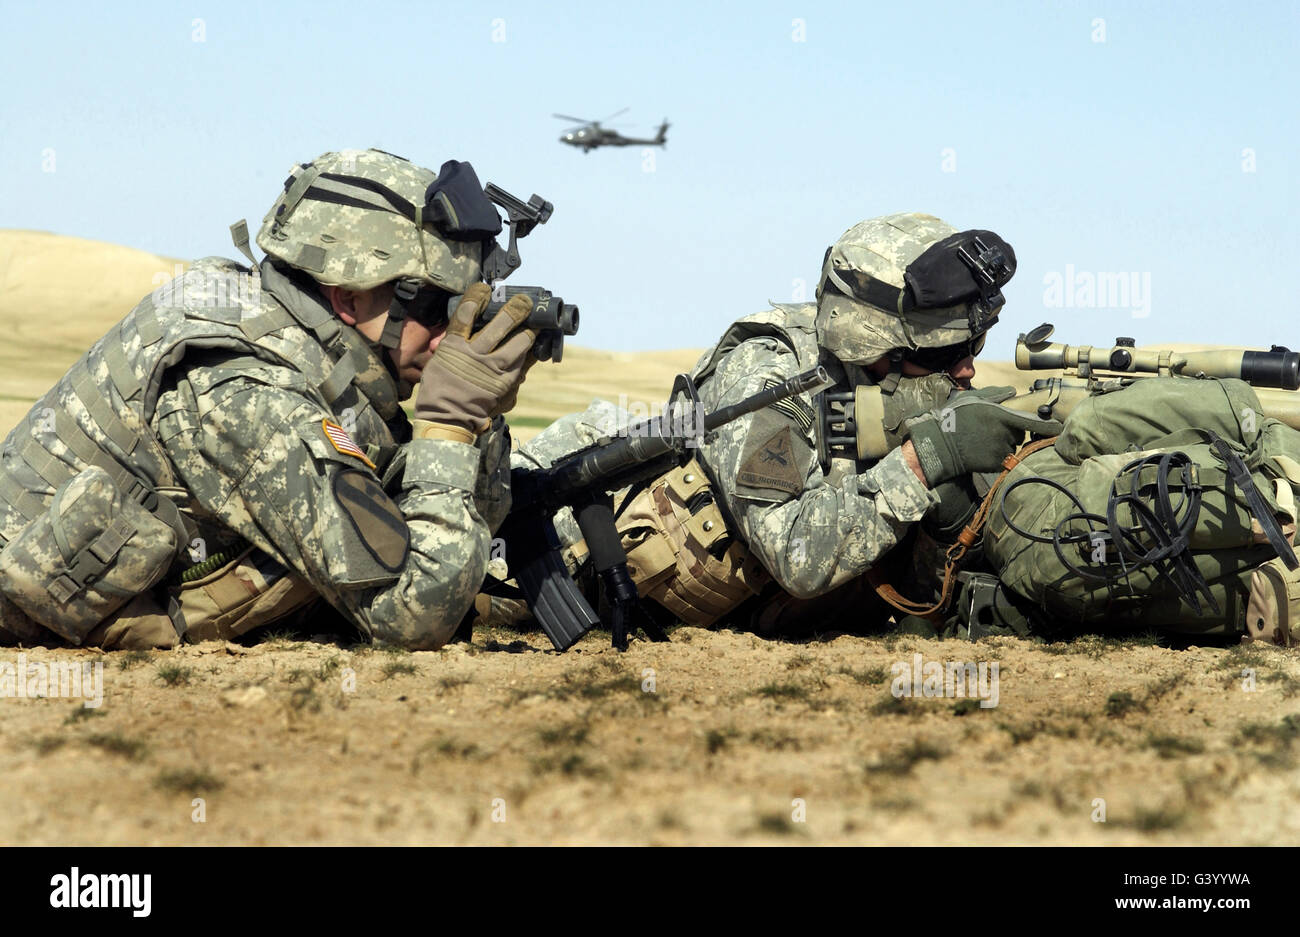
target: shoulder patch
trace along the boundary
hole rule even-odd
[[[322,428],[327,439],[339,453],[357,458],[373,470],[377,469],[375,465],[352,439],[346,430],[340,425],[328,419],[323,419]]]
[[[372,559],[388,572],[395,573],[403,567],[409,549],[410,533],[405,519],[395,503],[385,493],[373,476],[358,470],[344,470],[335,474],[333,483],[334,495],[341,509],[350,522],[357,539]]]
[[[806,465],[796,452],[791,425],[786,424],[764,438],[761,434],[757,438],[764,439],[762,443],[749,449],[744,456],[737,477],[738,483],[750,488],[772,490],[793,494],[802,490],[804,486]],[[801,448],[806,451],[807,445],[800,439]]]

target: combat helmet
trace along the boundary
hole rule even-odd
[[[491,218],[454,219],[462,223],[460,229],[450,228],[443,220],[450,210],[431,188],[450,174],[462,177],[474,171],[467,163],[448,162],[438,174],[378,149],[328,152],[307,163],[296,165],[285,182],[284,189],[263,220],[256,242],[268,255],[309,274],[320,284],[369,290],[387,282],[410,278],[458,294],[481,278],[482,239],[500,233],[500,218],[474,181],[471,186],[456,186],[468,193],[471,188],[482,204],[471,207],[488,212]],[[486,221],[487,231],[465,228],[464,221]]]
[[[1013,248],[995,233],[982,230],[959,231],[931,214],[899,213],[862,221],[845,232],[826,252],[817,289],[818,311],[816,322],[819,343],[846,364],[870,364],[888,355],[895,362],[906,356],[920,362],[925,351],[949,349],[964,345],[973,353],[979,350],[984,333],[993,325],[1004,302],[1001,288],[1013,275],[1016,263]]]
[[[405,159],[376,149],[328,152],[312,161],[295,166],[258,232],[257,243],[270,257],[308,274],[319,284],[364,290],[395,282],[394,295],[379,346],[396,350],[406,316],[422,317],[424,309],[444,307],[446,294],[460,294],[483,277],[483,256],[502,229],[501,219],[468,162],[447,161],[436,174]],[[385,366],[394,369],[387,356],[382,356]]]

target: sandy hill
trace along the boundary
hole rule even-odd
[[[0,432],[6,433],[83,352],[150,291],[175,274],[179,261],[121,246],[42,232],[0,230],[0,331],[7,339],[0,347]],[[700,350],[641,353],[603,352],[569,345],[561,365],[539,364],[530,374],[512,420],[520,437],[529,438],[559,415],[584,409],[593,398],[605,395],[617,401],[620,393],[649,405],[665,400],[674,375],[693,366]]]
[[[5,433],[84,351],[143,296],[182,269],[179,261],[126,247],[43,232],[0,230],[0,333],[8,338],[0,347],[0,431]],[[666,398],[676,374],[691,368],[701,352],[698,348],[656,352],[609,352],[568,345],[562,364],[540,363],[530,373],[510,420],[518,438],[525,441],[558,416],[584,409],[595,397],[639,403],[655,411]],[[980,362],[977,384],[1026,386],[1030,377],[1007,362]],[[1197,346],[1177,345],[1182,351]]]

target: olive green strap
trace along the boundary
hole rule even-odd
[[[250,247],[250,239],[246,219],[241,219],[229,226],[234,245],[239,252],[248,259],[254,271],[258,269],[256,261]]]

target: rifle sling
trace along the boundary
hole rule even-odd
[[[1031,454],[1054,444],[1057,436],[1030,442],[1003,460],[1003,470],[984,497],[978,510],[947,551],[943,581],[939,598],[935,603],[929,605],[911,600],[902,595],[886,579],[884,571],[877,566],[867,571],[867,579],[881,598],[899,611],[935,622],[939,621],[952,597],[961,564],[970,548],[979,540],[996,496],[1009,473],[1025,458]]]

